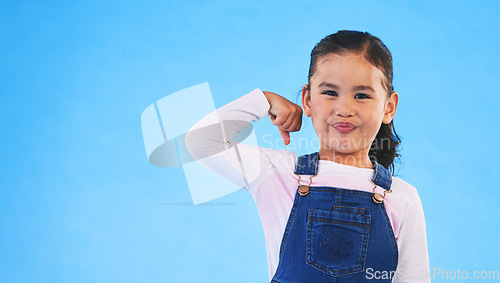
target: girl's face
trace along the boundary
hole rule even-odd
[[[321,146],[320,155],[322,159],[326,159],[343,157],[340,163],[348,164],[363,167],[371,167],[368,155],[369,149],[379,130],[382,123],[390,123],[396,111],[398,96],[394,91],[389,98],[384,83],[384,75],[381,70],[373,66],[360,55],[350,53],[340,54],[329,54],[319,58],[316,72],[310,80],[310,91],[304,88],[302,92],[302,101],[305,115],[311,118]],[[345,160],[346,155],[354,159],[350,161]]]

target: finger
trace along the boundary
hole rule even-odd
[[[300,117],[296,117],[296,118],[293,125],[292,126],[292,130],[290,130],[290,132],[299,131],[301,127],[302,123],[302,117],[298,116]]]
[[[277,126],[283,126],[283,124],[287,121],[288,117],[288,114],[279,114],[274,116],[275,118],[271,120],[272,123]]]
[[[295,123],[294,118],[291,114],[287,119],[280,127],[282,129],[286,131],[288,131],[292,130]]]
[[[298,109],[300,110],[299,114],[296,116],[297,122],[296,131],[299,131],[301,127],[302,123],[303,112],[302,108]]]
[[[302,118],[302,117],[301,113],[295,112],[291,112],[288,117],[287,121],[281,126],[282,129],[288,131],[288,132],[299,131]]]
[[[288,145],[290,142],[290,137],[289,132],[286,131],[279,128],[278,129],[285,145]]]
[[[302,115],[298,114],[293,114],[292,116],[291,114],[288,120],[285,124],[281,126],[282,129],[288,131],[288,132],[292,132],[300,130],[301,125],[302,121]]]
[[[290,127],[286,129],[284,127],[283,130],[286,130],[288,132],[295,132],[299,130],[300,130],[300,123],[296,121],[294,121],[290,126]]]
[[[296,130],[297,131],[299,131],[301,129],[302,121],[302,117],[300,117],[298,123]]]

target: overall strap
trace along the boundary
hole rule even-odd
[[[379,186],[388,191],[390,190],[392,182],[392,176],[388,170],[383,166],[375,161],[373,161],[374,165],[374,174],[372,180],[377,186]]]
[[[316,153],[306,154],[299,157],[298,158],[297,163],[295,171],[295,174],[300,175],[315,175],[317,174],[318,162],[319,152],[314,152]]]
[[[298,157],[297,163],[296,165],[295,174],[300,175],[317,175],[319,152],[313,152],[315,153],[306,154]],[[373,161],[374,165],[373,167],[374,173],[372,180],[376,185],[388,191],[390,190],[392,182],[392,176],[388,170],[383,166],[375,161]]]

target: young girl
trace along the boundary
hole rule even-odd
[[[399,98],[392,85],[393,71],[391,53],[380,39],[366,32],[340,31],[322,39],[312,50],[308,81],[302,90],[302,108],[275,93],[256,89],[216,111],[222,131],[204,131],[202,126],[213,124],[213,117],[209,115],[194,126],[186,135],[186,146],[193,157],[202,165],[248,191],[254,198],[264,230],[271,282],[362,282],[374,280],[391,282],[430,281],[425,223],[422,205],[416,189],[401,179],[392,176],[394,158],[398,156],[396,149],[400,141],[394,130],[393,121]],[[299,157],[292,151],[264,148],[236,142],[236,137],[246,126],[267,116],[278,129],[285,144],[290,144],[289,132],[300,131],[303,114],[311,118],[320,146],[319,150]]]

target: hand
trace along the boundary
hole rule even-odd
[[[301,107],[298,105],[275,93],[267,91],[263,91],[264,94],[269,102],[270,106],[269,114],[271,114],[270,118],[272,123],[277,126],[284,143],[287,146],[290,142],[290,136],[289,132],[299,131],[301,127],[303,111]]]

